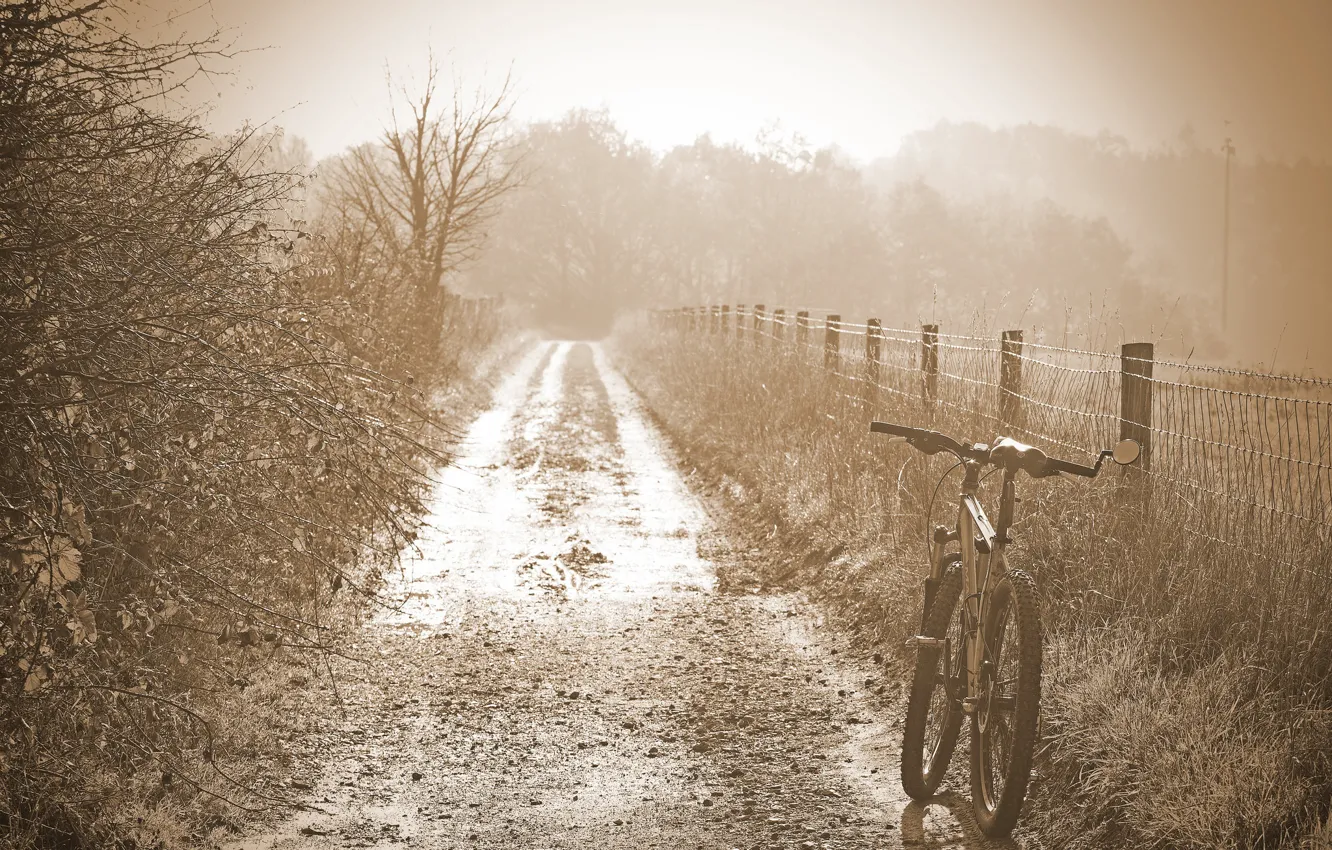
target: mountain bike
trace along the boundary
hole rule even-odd
[[[875,421],[870,428],[929,455],[945,452],[955,456],[964,470],[955,527],[937,526],[930,535],[930,572],[926,581],[920,633],[907,640],[918,652],[904,727],[901,763],[902,788],[916,801],[933,797],[950,763],[964,717],[970,716],[972,801],[978,825],[987,836],[1006,836],[1014,827],[1026,795],[1038,733],[1042,648],[1041,616],[1035,582],[1028,572],[1009,568],[1005,552],[1011,541],[1017,473],[1024,471],[1033,478],[1068,476],[1096,477],[1108,458],[1123,466],[1137,460],[1141,448],[1130,439],[1100,453],[1094,467],[1051,458],[1041,449],[1002,437],[992,445],[964,445],[940,432]],[[978,498],[982,473],[988,467],[1004,472],[997,526],[991,523]],[[956,542],[961,551],[947,551]]]

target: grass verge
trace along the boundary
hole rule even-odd
[[[1147,500],[1114,474],[1090,483],[1021,480],[1012,562],[1038,579],[1047,634],[1042,746],[1022,828],[1045,845],[1063,847],[1303,847],[1325,842],[1332,752],[1332,649],[1325,620],[1330,589],[1309,576],[1274,574],[1269,566],[1180,532],[1167,493]],[[800,352],[759,342],[634,326],[614,337],[616,359],[684,458],[725,497],[754,545],[769,553],[756,561],[760,582],[802,586],[834,605],[865,647],[904,662],[902,640],[917,623],[926,529],[946,520],[957,479],[946,479],[932,505],[932,492],[951,462],[886,445],[866,430],[871,417],[913,422],[921,415],[914,398],[857,401],[854,383],[823,371]],[[963,439],[988,440],[982,416],[951,415],[948,429]],[[986,483],[985,504],[993,505],[998,477]]]

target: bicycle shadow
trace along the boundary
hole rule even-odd
[[[902,810],[900,834],[904,848],[925,848],[929,850],[1022,850],[1022,844],[1010,838],[1001,839],[989,838],[982,833],[975,821],[970,800],[952,792],[945,792],[925,802],[912,801]]]

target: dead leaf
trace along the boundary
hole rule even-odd
[[[70,618],[66,624],[66,628],[71,632],[71,642],[75,645],[95,643],[98,637],[95,614],[89,607],[86,595],[83,591],[76,594],[67,591],[61,600],[61,604],[65,609]]]
[[[39,589],[60,590],[68,584],[77,581],[81,575],[81,554],[70,538],[64,535],[53,535],[48,542],[40,538],[33,538],[26,542],[20,550],[21,561],[27,567],[37,566],[36,583]]]
[[[27,676],[25,677],[24,688],[25,693],[33,693],[43,688],[49,683],[50,677],[50,670],[47,665],[43,664],[30,667],[27,671]]]
[[[92,543],[92,535],[84,507],[80,504],[70,500],[65,500],[62,506],[63,520],[64,527],[69,536],[78,546],[86,547]]]

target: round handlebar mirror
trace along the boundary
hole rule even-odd
[[[1112,450],[1112,458],[1117,464],[1124,465],[1131,464],[1140,458],[1141,448],[1137,441],[1130,439],[1126,439],[1117,443]]]

